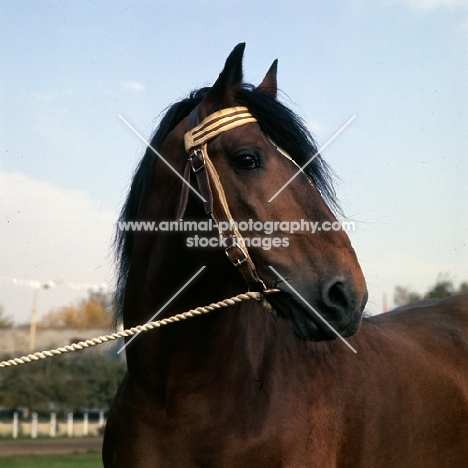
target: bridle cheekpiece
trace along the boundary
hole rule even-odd
[[[266,286],[259,277],[241,234],[233,220],[221,181],[215,167],[208,155],[207,144],[220,134],[246,124],[258,122],[245,106],[228,108],[212,113],[199,124],[198,107],[193,110],[188,119],[187,130],[184,136],[185,149],[189,156],[184,172],[184,179],[189,183],[191,170],[195,175],[200,193],[204,200],[205,212],[211,216],[218,227],[221,242],[225,249],[225,253],[231,262],[241,274],[252,291],[266,291]],[[188,185],[184,182],[176,220],[182,219],[187,205],[188,197]],[[220,224],[229,228],[222,230]]]

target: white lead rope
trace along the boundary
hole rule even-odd
[[[82,350],[94,346],[122,338],[131,336],[166,325],[200,315],[208,313],[212,311],[231,306],[244,301],[253,299],[259,301],[264,299],[264,294],[257,292],[247,292],[203,307],[199,307],[180,314],[156,321],[146,323],[133,328],[83,341],[55,349],[39,352],[0,362],[0,368],[15,366],[40,360],[66,353]],[[272,289],[268,293],[278,292],[278,290]]]

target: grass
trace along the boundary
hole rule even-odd
[[[102,468],[101,453],[97,452],[92,452],[88,453],[65,454],[51,455],[20,455],[8,457],[0,457],[0,468]]]

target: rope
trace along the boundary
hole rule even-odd
[[[122,338],[132,336],[136,334],[164,326],[174,322],[178,322],[193,317],[208,313],[212,311],[231,306],[241,302],[253,299],[259,301],[265,298],[261,292],[247,292],[203,307],[199,307],[180,314],[157,321],[150,322],[123,331],[101,336],[55,349],[39,352],[0,362],[0,368],[15,366],[40,360],[66,353],[82,350],[94,346]],[[267,291],[268,293],[279,292],[275,288]]]

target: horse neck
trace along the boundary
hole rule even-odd
[[[129,369],[133,375],[139,375],[141,384],[163,400],[169,394],[173,394],[175,389],[193,393],[208,390],[210,381],[214,378],[219,381],[240,382],[251,376],[263,375],[262,368],[265,364],[265,356],[275,343],[274,333],[269,333],[268,323],[272,318],[258,303],[243,303],[170,325],[154,332],[152,336],[141,337],[141,342],[127,354]]]
[[[274,329],[265,325],[275,319],[255,299],[244,302],[166,326],[140,335],[126,348],[129,371],[148,383],[163,388],[169,379],[187,378],[188,374],[201,376],[206,372],[213,373],[215,368],[224,373],[230,367],[239,368],[241,362],[247,368],[258,366],[267,340],[274,341]],[[203,265],[193,262],[174,262],[179,267],[175,269],[173,257],[167,264],[163,262],[151,268],[151,255],[147,255],[146,262],[142,258],[128,279],[124,317],[125,328],[144,323],[152,317]],[[218,261],[213,253],[206,257],[208,265],[156,318],[164,318],[229,298],[246,291],[247,287],[239,274],[222,253],[222,262]]]

